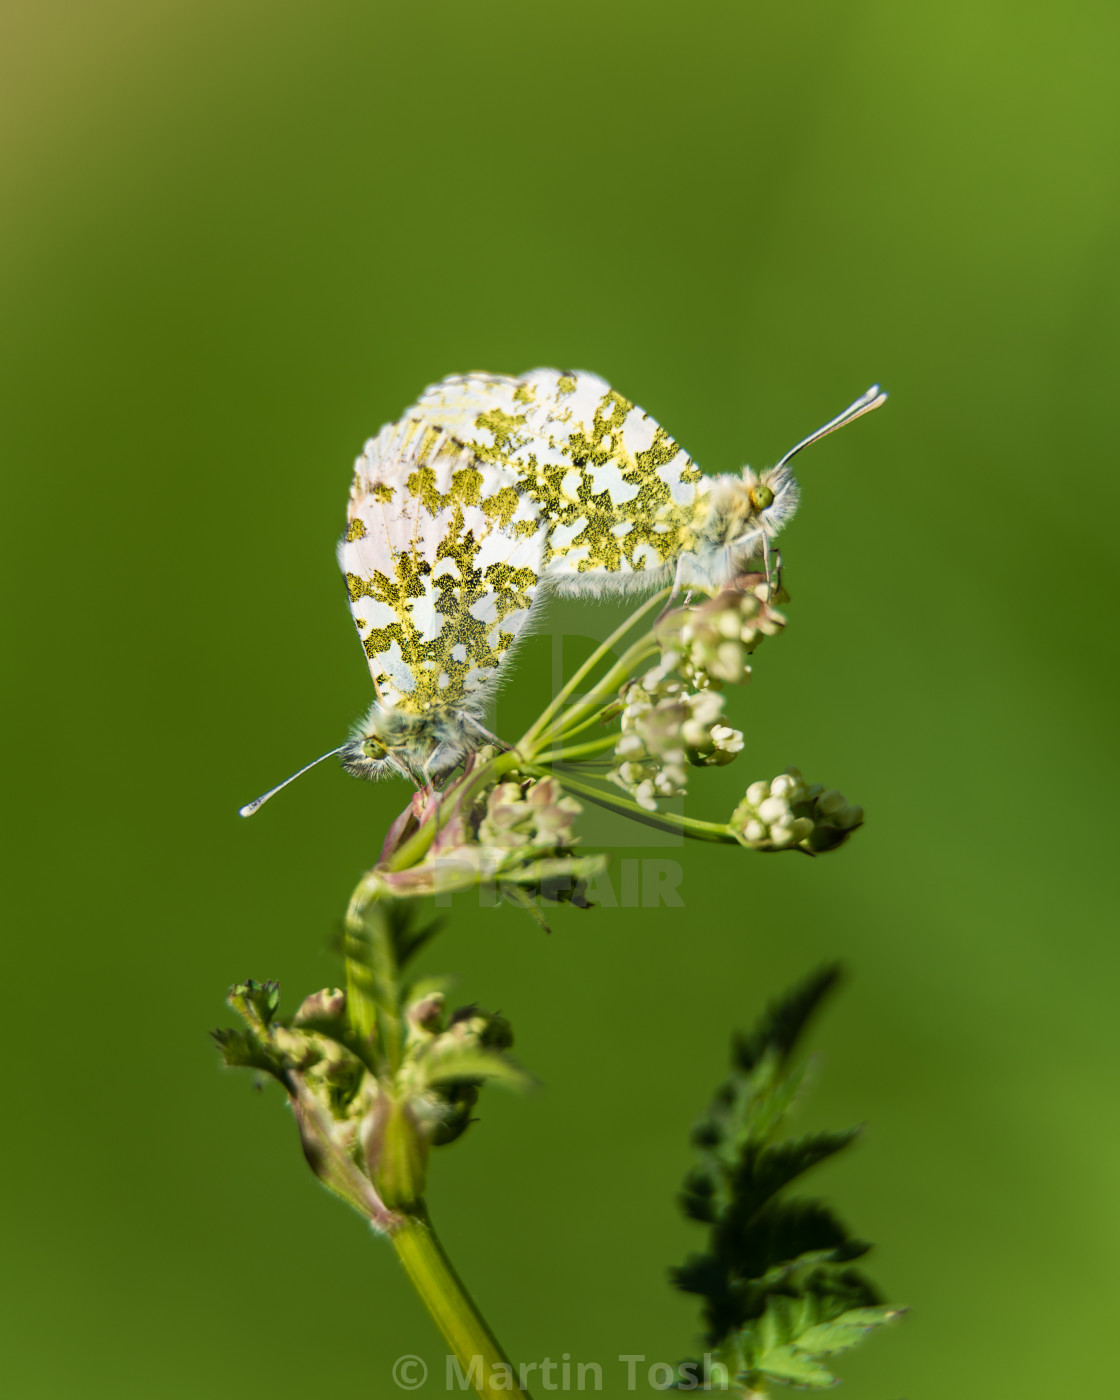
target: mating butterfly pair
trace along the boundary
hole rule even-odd
[[[876,385],[765,471],[706,477],[656,422],[594,374],[540,369],[518,377],[481,374],[450,377],[429,388],[413,406],[366,444],[351,485],[347,531],[338,548],[352,613],[370,665],[376,699],[351,740],[317,760],[338,754],[349,773],[373,779],[392,769],[422,785],[492,737],[482,721],[507,657],[549,592],[592,594],[663,587],[719,589],[760,556],[769,576],[771,541],[795,511],[799,492],[788,463],[806,446],[885,402]],[[285,783],[240,810],[248,816]]]

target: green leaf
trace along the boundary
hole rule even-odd
[[[750,1034],[735,1038],[735,1061],[739,1069],[750,1072],[768,1051],[775,1051],[783,1062],[787,1060],[797,1046],[810,1019],[825,997],[839,983],[840,967],[836,963],[820,970],[771,1006]]]
[[[845,1148],[859,1135],[860,1128],[819,1134],[785,1142],[773,1147],[757,1148],[752,1144],[743,1153],[732,1176],[731,1187],[735,1204],[735,1212],[741,1219],[749,1219],[784,1187],[814,1166]]]
[[[838,1383],[837,1377],[802,1352],[790,1345],[773,1349],[757,1360],[755,1369],[767,1378],[799,1387],[818,1389],[831,1387]]]
[[[388,904],[390,936],[395,954],[398,970],[403,969],[439,931],[445,922],[444,918],[436,918],[426,923],[422,923],[415,905],[401,901],[393,901]]]
[[[242,1067],[256,1069],[282,1080],[283,1074],[282,1066],[273,1054],[252,1032],[234,1028],[214,1029],[211,1034],[218,1047],[226,1066],[231,1068]]]
[[[846,1351],[858,1343],[872,1330],[903,1314],[905,1309],[882,1306],[848,1310],[833,1320],[809,1329],[798,1338],[797,1347],[814,1355],[831,1355]]]
[[[245,983],[233,985],[227,996],[227,1002],[245,1021],[255,1031],[266,1031],[271,1024],[279,1007],[280,993],[279,983],[272,980],[261,983],[249,978]]]
[[[426,1057],[422,1063],[425,1080],[430,1085],[485,1081],[495,1082],[512,1088],[525,1089],[533,1083],[532,1077],[504,1055],[478,1047],[466,1046]]]
[[[720,1256],[735,1260],[736,1271],[743,1277],[760,1279],[777,1269],[785,1269],[799,1262],[826,1260],[843,1264],[866,1253],[869,1247],[866,1243],[853,1239],[837,1216],[820,1202],[795,1198],[770,1203],[765,1209],[746,1221],[738,1219],[734,1202],[723,1226],[715,1228],[714,1236]]]
[[[810,1018],[839,977],[834,966],[815,975],[769,1009],[751,1033],[735,1038],[732,1070],[692,1135],[700,1159],[685,1178],[680,1200],[686,1215],[708,1227],[707,1248],[670,1273],[675,1287],[702,1297],[707,1346],[748,1389],[769,1380],[807,1388],[824,1388],[836,1382],[820,1358],[844,1352],[900,1310],[883,1307],[872,1283],[850,1263],[868,1252],[824,1202],[789,1195],[789,1188],[809,1171],[850,1145],[859,1129],[815,1133],[796,1139],[776,1140],[783,1121],[803,1081],[804,1067],[791,1061]]]
[[[507,902],[527,913],[544,934],[551,934],[552,930],[530,893],[514,884],[501,883],[497,887],[500,896]]]

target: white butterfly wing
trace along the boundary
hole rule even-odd
[[[410,413],[426,425],[448,431],[484,461],[514,470],[548,532],[543,561],[548,577],[566,591],[594,591],[636,583],[655,583],[677,556],[696,545],[696,518],[701,511],[696,487],[704,478],[685,453],[656,422],[593,373],[537,369],[517,378],[479,374],[450,378],[428,389]]]
[[[500,463],[484,461],[455,438],[414,414],[383,428],[357,461],[350,496],[347,533],[339,548],[339,561],[347,580],[351,608],[381,703],[415,715],[452,712],[457,706],[479,711],[498,680],[497,668],[528,622],[538,591],[546,528],[523,492],[516,472]]]

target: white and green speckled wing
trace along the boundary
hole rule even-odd
[[[454,436],[411,412],[369,441],[357,462],[350,495],[347,532],[339,547],[339,562],[347,580],[352,614],[367,656],[380,703],[408,716],[453,716],[458,709],[479,713],[497,682],[499,665],[527,624],[538,590],[547,530],[513,467],[482,459]]]
[[[706,510],[696,486],[705,479],[686,454],[653,419],[592,373],[537,369],[519,377],[476,374],[449,378],[429,388],[407,415],[419,424],[448,433],[488,467],[512,472],[547,532],[542,558],[545,576],[563,591],[594,592],[630,586],[654,586],[666,576],[674,560],[695,547],[697,520]]]

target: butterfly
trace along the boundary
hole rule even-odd
[[[880,406],[888,397],[875,385],[833,419],[796,444],[772,468],[710,477],[703,474],[679,445],[651,417],[599,377],[590,373],[537,369],[517,378],[482,374],[451,377],[429,388],[409,413],[452,434],[486,464],[512,468],[548,530],[543,563],[544,578],[561,592],[591,594],[661,587],[672,578],[675,591],[688,586],[717,590],[745,571],[750,560],[761,557],[769,578],[771,542],[796,511],[799,492],[789,463],[804,448]]]
[[[346,579],[351,612],[370,667],[376,699],[351,738],[240,810],[246,817],[303,772],[335,754],[350,774],[372,779],[394,770],[422,787],[494,737],[482,719],[501,678],[500,670],[548,591],[597,594],[662,586],[720,589],[761,553],[770,577],[770,542],[796,510],[798,490],[788,463],[803,448],[879,406],[887,397],[875,385],[834,419],[793,447],[773,468],[708,478],[650,416],[592,373],[537,369],[519,377],[478,373],[445,378],[367,443],[355,466],[339,562]]]

